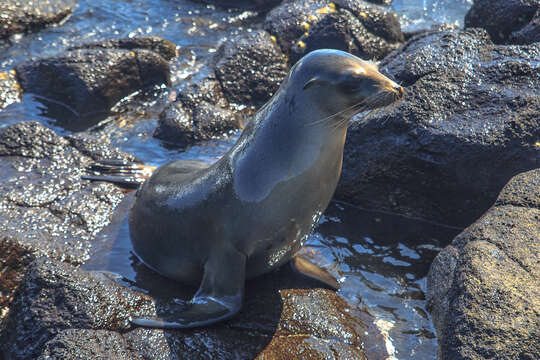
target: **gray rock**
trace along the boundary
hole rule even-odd
[[[271,34],[275,36],[283,52],[288,56],[291,64],[310,51],[322,48],[333,48],[348,51],[365,59],[380,59],[397,47],[404,41],[397,15],[386,8],[371,4],[364,1],[340,0],[332,2],[325,0],[303,0],[301,1],[287,1],[270,12],[265,19],[264,27]]]
[[[538,21],[531,21],[540,8],[540,0],[475,0],[471,8],[465,17],[465,27],[480,27],[486,29],[495,43],[513,43],[514,36],[518,37],[521,40],[515,43],[528,44],[538,41]],[[514,32],[518,32],[525,27],[531,28],[526,33],[533,31],[537,35],[523,38],[525,33],[514,35]]]
[[[153,135],[157,138],[183,146],[221,136],[242,127],[242,123],[271,97],[288,71],[286,59],[268,33],[260,30],[249,32],[242,32],[221,45],[212,60],[210,74],[202,79],[191,79],[189,84],[179,90],[175,101],[168,106],[160,115],[159,123]]]
[[[300,290],[278,290],[298,285],[313,286],[310,282],[298,278],[290,271],[282,270],[247,283],[245,304],[240,314],[230,321],[209,327],[179,331],[131,329],[127,321],[129,316],[170,316],[179,305],[162,295],[153,298],[120,285],[105,274],[85,271],[68,264],[42,258],[31,263],[19,289],[0,337],[0,353],[10,359],[110,358],[121,359],[200,359],[253,358],[262,352],[261,358],[272,359],[275,349],[281,348],[299,354],[302,349],[309,352],[315,359],[325,359],[329,353],[352,356],[352,358],[363,358],[364,351],[383,359],[387,354],[369,315],[360,312],[331,291],[322,289]],[[153,286],[149,291],[164,293],[166,288],[178,289],[178,284],[163,279],[145,269],[138,269],[139,282],[144,275]]]
[[[430,269],[427,286],[428,303],[438,335],[440,359],[540,359],[540,183],[540,168],[516,176],[505,186],[494,205],[477,221],[454,239],[452,243],[437,256]]]
[[[25,33],[39,30],[51,24],[58,23],[72,13],[73,10],[77,3],[77,0],[43,0],[32,2],[25,0],[3,0],[0,6],[0,14],[3,14],[0,18],[0,39],[4,39],[16,33]]]
[[[366,126],[354,120],[347,136],[341,180],[336,192],[336,197],[369,208],[387,210],[433,220],[450,225],[467,226],[491,205],[506,182],[515,174],[540,166],[540,148],[537,143],[540,136],[540,98],[537,93],[540,86],[540,44],[521,46],[498,46],[491,43],[486,32],[478,29],[469,31],[428,33],[415,37],[381,63],[381,70],[406,87],[407,96],[403,102],[373,115]]]
[[[94,160],[99,158],[136,160],[134,158],[96,140],[79,135],[62,137],[37,122],[24,122],[0,129],[0,319],[5,312],[29,262],[36,257],[45,256],[74,264],[80,264],[87,260],[96,235],[109,222],[115,208],[124,197],[124,193],[111,184],[99,183],[92,183],[80,179],[86,166]]]
[[[73,130],[81,130],[104,118],[111,107],[122,98],[137,90],[157,84],[169,84],[169,64],[162,55],[153,51],[159,41],[154,41],[140,41],[140,46],[145,45],[149,46],[151,50],[136,47],[131,50],[126,50],[127,44],[134,44],[127,41],[119,41],[106,43],[101,45],[119,46],[119,48],[101,48],[95,44],[89,45],[87,49],[81,49],[69,51],[54,57],[32,60],[19,65],[15,68],[19,82],[24,92],[39,95],[44,103],[51,107],[61,102],[74,116],[66,121],[72,122],[69,127]],[[168,51],[162,51],[164,56],[170,57],[169,43],[162,39],[163,47]]]

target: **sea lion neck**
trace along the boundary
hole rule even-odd
[[[299,108],[295,109],[294,98],[285,92],[274,97],[254,118],[228,156],[231,168],[235,169],[233,175],[233,184],[238,197],[243,201],[252,202],[258,202],[263,200],[281,183],[306,176],[313,168],[321,166],[321,162],[328,161],[328,157],[334,157],[336,162],[341,162],[344,138],[346,129],[331,129],[315,124],[311,125],[309,118],[317,119],[316,114],[319,109],[309,104],[296,104]],[[317,180],[305,178],[302,182],[310,183]],[[289,120],[300,116],[308,116],[302,119]]]

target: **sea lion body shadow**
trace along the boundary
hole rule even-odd
[[[386,106],[403,97],[404,93],[401,87],[378,72],[374,65],[345,52],[334,50],[318,50],[307,55],[294,66],[276,94],[253,117],[237,142],[220,160],[210,166],[194,161],[175,161],[158,168],[138,190],[129,218],[130,233],[135,253],[146,264],[160,274],[183,283],[201,285],[181,317],[172,322],[158,319],[132,319],[134,325],[156,328],[186,328],[206,325],[229,318],[241,309],[245,280],[272,270],[290,260],[311,232],[331,200],[340,176],[345,138],[349,119],[358,112]]]

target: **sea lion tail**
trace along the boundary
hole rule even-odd
[[[124,160],[113,160],[101,159],[91,164],[86,168],[87,174],[81,176],[81,178],[85,180],[110,182],[126,188],[136,188],[144,182],[152,173],[156,167],[148,166]]]

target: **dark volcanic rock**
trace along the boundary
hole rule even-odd
[[[428,300],[439,341],[439,359],[540,359],[540,168],[516,176],[505,186],[494,205],[477,221],[454,239],[452,243],[437,256],[430,269],[427,286]]]
[[[69,48],[68,50],[87,49],[112,49],[139,50],[143,49],[150,50],[158,54],[166,60],[170,60],[177,55],[175,44],[167,40],[154,36],[140,36],[140,37],[116,39],[100,42],[83,44]]]
[[[277,6],[285,0],[201,0],[202,2],[228,8],[235,8],[255,10],[262,11],[266,11],[272,8]],[[375,4],[384,5],[389,5],[393,0],[367,0],[370,2]]]
[[[0,129],[0,314],[4,313],[21,278],[28,263],[37,256],[46,256],[78,265],[88,259],[95,235],[109,222],[114,210],[125,194],[111,184],[99,183],[91,183],[80,179],[85,167],[95,158],[109,158],[132,159],[134,158],[95,140],[79,136],[61,137],[51,130],[36,122],[24,122]]]
[[[538,35],[538,16],[535,21],[531,21],[540,8],[540,0],[475,0],[473,5],[465,17],[465,27],[480,27],[486,29],[495,43],[514,43],[514,36],[521,40],[516,42],[522,44],[532,43],[539,40]],[[530,28],[525,30],[524,34],[512,34],[518,32],[525,27]],[[524,37],[525,33],[529,36]]]
[[[48,105],[59,102],[71,109],[75,118],[71,121],[84,123],[73,125],[76,130],[82,129],[88,126],[85,122],[86,118],[97,118],[106,116],[107,112],[118,100],[139,89],[158,84],[169,83],[169,64],[162,56],[170,58],[170,48],[164,40],[161,47],[156,46],[159,40],[146,38],[139,42],[140,46],[147,44],[151,50],[136,47],[131,50],[126,49],[127,45],[132,45],[136,40],[108,42],[102,45],[118,46],[118,48],[101,48],[94,44],[89,45],[87,49],[72,50],[51,58],[45,58],[26,62],[16,67],[17,77],[24,91],[41,96]],[[155,49],[165,49],[162,55],[153,51]]]
[[[43,0],[30,2],[26,0],[3,0],[0,4],[0,39],[4,39],[16,33],[36,31],[41,29],[51,24],[59,22],[66,17],[71,14],[78,0]]]
[[[83,359],[132,359],[141,360],[145,358],[138,354],[131,352],[126,341],[124,339],[121,334],[113,331],[101,330],[77,329],[69,329],[59,331],[56,336],[46,343],[43,351],[37,360],[46,360]]]
[[[393,0],[366,0],[369,2],[380,5],[389,5],[391,4]]]
[[[500,190],[513,175],[540,166],[540,148],[537,142],[540,137],[540,62],[540,44],[521,46],[498,46],[491,43],[485,30],[476,29],[470,31],[429,33],[413,38],[400,50],[393,53],[382,62],[381,70],[408,88],[405,100],[393,107],[375,114],[365,127],[354,121],[347,137],[341,181],[337,188],[336,197],[368,208],[383,209],[431,219],[447,224],[466,226],[476,219],[492,204]]]
[[[247,283],[246,302],[240,314],[230,321],[205,328],[176,331],[129,329],[128,316],[166,316],[179,306],[169,298],[159,297],[155,299],[120,285],[101,273],[89,272],[42,257],[31,264],[7,318],[5,330],[0,337],[0,353],[10,359],[114,358],[119,359],[200,359],[253,358],[263,351],[261,358],[276,359],[276,349],[287,349],[288,353],[299,353],[302,349],[309,352],[315,359],[326,359],[328,353],[334,352],[341,355],[353,355],[349,358],[364,358],[364,351],[377,355],[372,358],[385,358],[385,350],[373,326],[367,325],[372,319],[349,305],[333,292],[321,289],[303,290],[278,290],[300,284],[309,286],[309,281],[294,278],[294,274],[284,269]],[[178,285],[143,269],[150,283],[162,294],[167,289],[178,289]]]
[[[240,113],[236,113],[230,110],[228,101],[224,97],[220,84],[214,77],[210,76],[195,84],[191,84],[178,92],[176,100],[167,107],[160,115],[158,126],[152,136],[182,146],[186,146],[198,141],[207,140],[218,136],[222,136],[232,130],[238,129],[241,123],[242,117]]]
[[[13,71],[6,72],[0,72],[0,110],[11,104],[19,101],[21,96],[21,89],[16,79],[15,72]]]
[[[327,0],[304,0],[300,1],[288,1],[271,11],[265,19],[265,29],[277,38],[278,43],[292,64],[308,52],[322,48],[332,48],[348,51],[365,59],[380,59],[397,47],[404,41],[397,15],[385,8],[362,1],[342,0],[331,2]]]
[[[259,30],[243,34],[223,44],[219,49],[215,57],[217,61],[215,68],[215,72],[225,95],[229,102],[260,107],[278,90],[280,84],[287,74],[289,70],[284,56],[279,48],[272,40],[270,35],[266,31]]]
[[[41,258],[32,263],[21,285],[6,322],[6,328],[0,341],[0,349],[8,359],[36,359],[46,347],[45,353],[58,358],[75,350],[79,354],[74,358],[86,358],[79,355],[92,352],[92,348],[98,348],[97,344],[101,342],[109,346],[102,346],[102,350],[107,347],[112,353],[119,354],[118,340],[122,341],[121,336],[115,336],[109,332],[129,329],[128,317],[132,314],[149,313],[154,310],[152,302],[148,297],[116,284],[100,273],[90,273],[79,270],[70,265],[45,258]],[[83,329],[102,330],[93,334],[96,338],[84,343],[77,342],[77,336],[84,340],[91,332]],[[79,329],[75,337],[69,337],[69,329]],[[106,358],[107,352],[95,354],[100,358]],[[74,344],[83,348],[73,349]],[[60,341],[63,346],[57,346]],[[124,345],[124,351],[128,352]]]
[[[540,6],[539,6],[534,16],[530,22],[519,30],[512,33],[509,38],[509,43],[516,44],[528,44],[536,42],[540,42]]]
[[[256,108],[262,106],[277,90],[280,83],[287,74],[288,68],[285,57],[270,36],[264,31],[245,32],[239,34],[220,46],[212,61],[212,73],[201,80],[194,80],[188,85],[179,90],[175,101],[161,113],[158,127],[154,133],[155,137],[184,146],[199,141],[221,136],[241,127],[246,118],[254,113]]]
[[[280,4],[282,0],[199,0],[202,2],[215,5],[222,7],[229,8],[235,8],[255,10],[262,11],[266,11]]]

